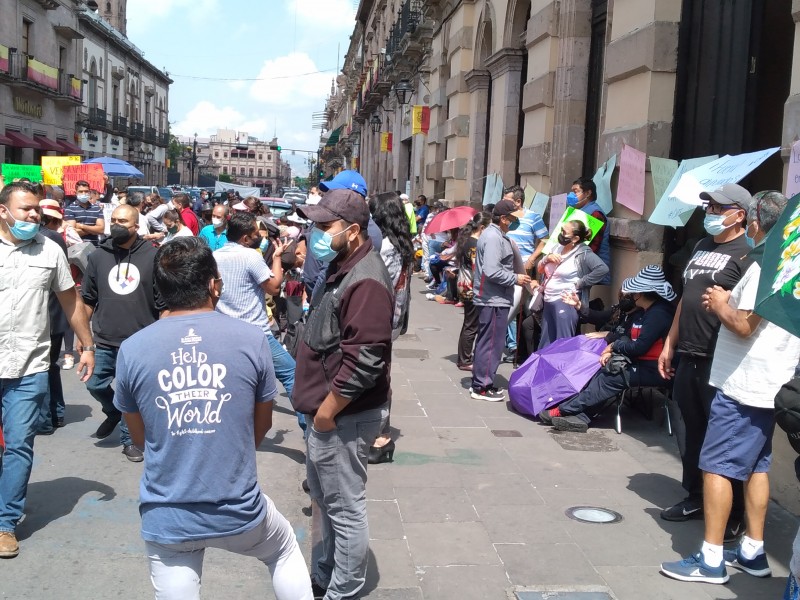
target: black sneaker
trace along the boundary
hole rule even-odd
[[[312,578],[311,582],[312,586],[312,591],[314,600],[322,600],[327,592],[327,588],[323,588],[323,587],[319,585]]]
[[[56,428],[60,428],[65,426],[65,418],[63,417],[57,417],[53,422],[53,426]]]
[[[588,431],[588,424],[576,416],[569,415],[567,416],[562,416],[552,417],[552,426],[556,429],[562,431],[584,433]]]
[[[668,521],[679,522],[686,521],[690,519],[701,518],[703,514],[703,508],[702,499],[697,499],[689,497],[670,507],[663,510],[660,514],[661,518]]]
[[[301,485],[303,491],[308,494],[310,493],[310,488],[307,479],[304,479]]]
[[[471,390],[470,394],[473,399],[483,400],[491,402],[501,402],[505,400],[505,394],[496,388],[491,387],[482,390],[476,389]]]
[[[104,439],[110,435],[114,430],[121,420],[121,415],[107,417],[100,425],[96,431],[95,436],[99,439]]]
[[[124,446],[123,447],[122,452],[130,462],[143,462],[143,452],[133,444],[129,444]]]

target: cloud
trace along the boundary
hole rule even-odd
[[[298,25],[302,27],[315,26],[323,26],[327,29],[339,29],[352,30],[355,25],[355,10],[353,0],[287,0],[287,14],[296,16]]]
[[[129,37],[135,42],[135,38],[143,34],[151,23],[156,20],[162,20],[171,15],[185,19],[189,22],[196,25],[212,20],[215,13],[220,12],[219,0],[129,0],[127,7],[127,24]],[[173,13],[180,13],[178,16]]]
[[[229,106],[219,107],[206,99],[197,103],[186,115],[182,120],[174,124],[171,129],[176,135],[190,136],[196,133],[201,137],[206,137],[217,132],[217,129],[234,129],[239,130],[247,120],[241,112]]]
[[[265,104],[284,107],[298,107],[321,106],[330,91],[333,73],[318,73],[318,68],[314,62],[307,54],[295,52],[288,55],[265,61],[257,76],[259,80],[253,83],[250,89],[251,98]]]

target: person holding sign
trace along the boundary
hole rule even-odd
[[[590,288],[599,283],[608,275],[608,267],[584,242],[590,238],[591,232],[582,221],[574,220],[563,224],[558,237],[559,244],[554,251],[543,258],[537,267],[538,272],[545,277],[540,293],[544,293],[541,339],[537,350],[541,350],[556,340],[575,335],[578,322],[578,313],[570,306],[564,303],[561,296],[563,292],[577,292],[583,304],[588,304]]]
[[[76,184],[76,202],[67,206],[64,219],[67,225],[73,227],[80,237],[85,241],[89,241],[95,246],[99,245],[100,235],[104,234],[105,228],[105,221],[103,217],[103,208],[99,204],[91,202],[91,190],[88,182],[79,180]]]
[[[607,285],[611,283],[610,270],[611,266],[610,247],[610,235],[607,216],[596,200],[597,196],[596,184],[591,178],[581,177],[574,181],[570,192],[567,196],[567,206],[576,208],[601,221],[603,225],[599,232],[591,239],[590,247],[601,259],[608,268],[608,273],[597,283],[601,285]]]

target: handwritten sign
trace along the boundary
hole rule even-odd
[[[667,189],[671,180],[678,168],[679,162],[675,160],[656,157],[649,157],[651,176],[654,194],[656,201],[660,200],[664,193]]]
[[[544,215],[550,200],[549,196],[540,192],[536,192],[536,193],[529,209],[541,216]]]
[[[664,192],[661,196],[655,209],[649,218],[649,222],[660,225],[676,228],[685,225],[697,205],[685,203],[672,195],[673,191],[684,174],[698,167],[717,159],[719,155],[709,156],[682,160]]]
[[[639,214],[643,214],[645,197],[645,173],[646,155],[642,152],[624,143],[620,156],[620,169],[617,190],[617,202]]]
[[[32,182],[37,183],[42,181],[42,170],[40,165],[23,165],[7,163],[2,163],[2,175],[7,184],[19,179],[27,179]]]
[[[67,195],[75,195],[76,191],[76,182],[82,180],[88,182],[91,189],[101,192],[105,190],[104,172],[101,164],[94,163],[90,164],[68,165],[63,167],[63,181],[64,193]]]
[[[493,173],[487,176],[486,180],[483,200],[482,204],[485,206],[488,204],[497,204],[502,198],[503,183],[500,177],[497,173]]]
[[[563,224],[569,221],[578,220],[585,224],[592,234],[589,239],[584,242],[588,245],[594,237],[602,228],[604,224],[602,221],[579,209],[572,207],[568,207],[550,230],[551,234],[543,249],[545,254],[553,251],[559,244],[557,240],[558,234]],[[552,222],[552,212],[551,214],[551,224]]]
[[[79,165],[81,162],[81,156],[43,156],[41,160],[43,179],[43,183],[49,185],[61,185],[63,177],[63,167],[69,165]]]
[[[560,221],[567,207],[566,202],[567,194],[561,194],[551,197],[550,213],[549,218],[549,230],[551,233],[551,238],[556,226]]]
[[[530,209],[532,203],[537,192],[530,184],[526,184],[524,191],[524,198],[523,207],[526,209]]]
[[[790,157],[789,156],[788,173],[785,194],[790,199],[800,191],[800,139],[792,145]]]
[[[596,201],[601,208],[606,214],[610,213],[613,207],[610,182],[615,168],[617,159],[616,153],[609,158],[607,162],[600,166],[593,178],[597,191],[597,196]]]

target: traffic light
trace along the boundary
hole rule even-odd
[[[271,150],[275,150],[279,152],[281,152],[281,146],[276,144],[270,143],[269,147]]]

